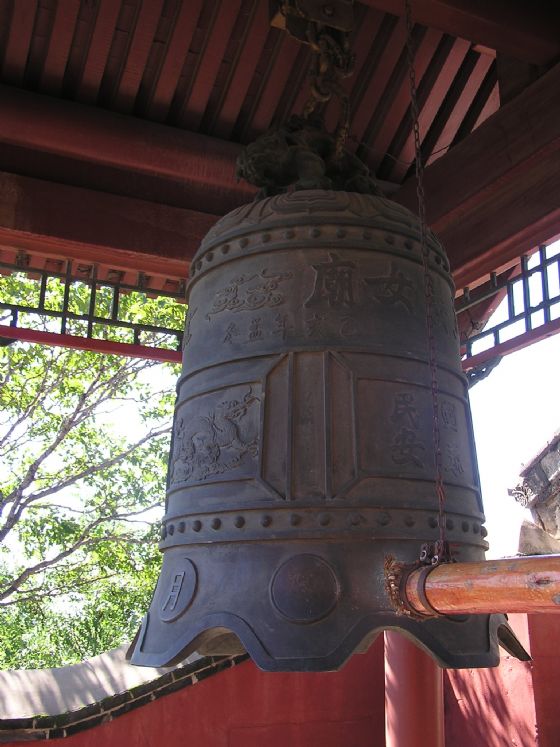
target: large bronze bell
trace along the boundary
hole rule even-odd
[[[420,621],[395,614],[384,585],[383,564],[388,554],[408,563],[417,559],[421,544],[439,539],[432,431],[434,417],[427,338],[423,267],[418,219],[406,209],[382,197],[346,192],[306,190],[267,198],[235,210],[220,220],[205,238],[192,264],[183,371],[178,388],[166,513],[162,535],[163,567],[149,612],[135,644],[132,662],[155,667],[175,662],[196,649],[208,654],[235,653],[241,644],[263,670],[329,670],[339,668],[354,651],[364,649],[383,628],[403,629],[447,667],[484,667],[498,664],[497,629],[505,622],[502,615],[480,615]],[[443,476],[446,489],[446,535],[458,560],[482,560],[487,546],[466,384],[461,368],[448,259],[434,236],[428,234],[429,268],[433,287],[433,328],[436,349]]]

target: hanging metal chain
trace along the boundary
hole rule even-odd
[[[436,494],[438,499],[439,517],[439,541],[434,549],[423,544],[420,555],[420,561],[435,564],[451,560],[449,546],[446,540],[446,521],[445,510],[446,496],[443,475],[441,445],[441,435],[439,415],[439,391],[437,371],[437,356],[433,314],[434,298],[433,282],[429,266],[429,250],[427,244],[427,231],[424,184],[424,170],[421,147],[417,90],[414,62],[413,27],[411,0],[404,0],[406,26],[407,30],[406,43],[411,103],[410,104],[415,150],[415,169],[417,188],[418,209],[420,224],[420,238],[423,266],[426,319],[433,416],[432,430],[433,438]]]
[[[308,38],[313,54],[310,71],[311,83],[310,95],[304,107],[303,116],[306,120],[313,116],[318,109],[326,104],[334,97],[339,98],[341,110],[335,135],[336,153],[337,158],[342,155],[345,143],[348,136],[350,127],[349,118],[349,99],[341,80],[351,75],[353,67],[353,56],[350,54],[348,36],[339,34],[337,39],[331,29],[319,28],[310,23],[308,29]]]
[[[333,98],[340,100],[340,115],[335,134],[335,157],[340,158],[343,154],[344,148],[349,132],[349,98],[342,81],[353,73],[354,57],[350,49],[350,35],[353,28],[353,17],[352,0],[331,0],[323,5],[307,0],[279,0],[278,8],[285,30],[300,41],[311,46],[312,58],[309,73],[310,81],[310,93],[303,110],[303,118],[307,120],[322,115],[325,105]]]

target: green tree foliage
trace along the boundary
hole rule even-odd
[[[132,639],[148,602],[159,572],[160,555],[157,549],[157,523],[162,514],[177,367],[143,360],[103,355],[89,352],[16,343],[0,347],[0,668],[57,666],[78,661]],[[146,299],[130,293],[122,305],[131,318],[178,327],[185,309],[164,299]],[[3,299],[9,293],[20,298],[35,291],[30,280],[13,275],[0,281]],[[88,304],[86,289],[74,300],[78,309]],[[60,288],[50,291],[54,303],[60,295]]]

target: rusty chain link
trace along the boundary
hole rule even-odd
[[[420,224],[420,238],[424,277],[424,289],[429,360],[433,417],[433,438],[436,494],[438,499],[439,545],[430,557],[427,548],[423,545],[421,561],[435,564],[450,559],[449,547],[446,538],[446,518],[445,513],[446,495],[443,477],[439,412],[439,391],[437,371],[437,356],[433,314],[434,296],[433,283],[429,268],[429,252],[427,244],[427,231],[424,184],[424,168],[422,159],[416,77],[414,63],[415,51],[413,45],[413,26],[411,0],[404,0],[406,28],[407,29],[406,44],[410,92],[410,106],[413,129],[415,153],[415,169],[417,188],[418,209]]]
[[[343,43],[334,38],[327,29],[318,29],[309,23],[308,37],[313,55],[310,71],[311,83],[310,95],[304,107],[303,115],[305,119],[313,116],[317,109],[330,101],[333,97],[337,97],[340,102],[341,111],[335,135],[336,149],[336,156],[341,156],[349,131],[349,101],[348,96],[341,82],[343,78],[348,77],[352,71],[353,59],[348,50],[348,39],[345,35]]]
[[[286,20],[286,30],[302,42],[310,46],[312,57],[309,71],[310,83],[310,92],[303,109],[303,118],[307,120],[321,113],[328,102],[334,97],[340,100],[340,114],[335,134],[335,153],[338,158],[342,156],[350,128],[349,119],[350,113],[349,98],[342,81],[353,73],[354,57],[350,50],[350,26],[345,30],[330,24],[336,15],[336,3],[322,5],[322,16],[320,20],[316,15],[311,13],[311,9],[318,10],[313,5],[300,0],[280,0],[279,9]],[[302,24],[292,28],[289,23],[291,19],[301,20]]]

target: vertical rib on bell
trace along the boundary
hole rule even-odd
[[[153,600],[132,653],[133,664],[167,665],[198,649],[210,654],[234,653],[240,641],[258,665],[265,670],[334,670],[384,628],[403,628],[447,667],[487,667],[498,663],[496,631],[504,616],[471,616],[420,621],[396,615],[384,587],[383,565],[388,554],[410,563],[417,558],[421,544],[439,539],[432,433],[433,420],[418,219],[409,211],[384,198],[352,193],[309,190],[264,199],[228,214],[208,233],[192,264],[183,370],[178,389],[166,511],[161,546],[165,559]],[[487,546],[466,384],[461,368],[448,259],[431,233],[427,242],[434,293],[433,317],[437,351],[442,460],[447,499],[445,532],[458,560],[482,560]]]

